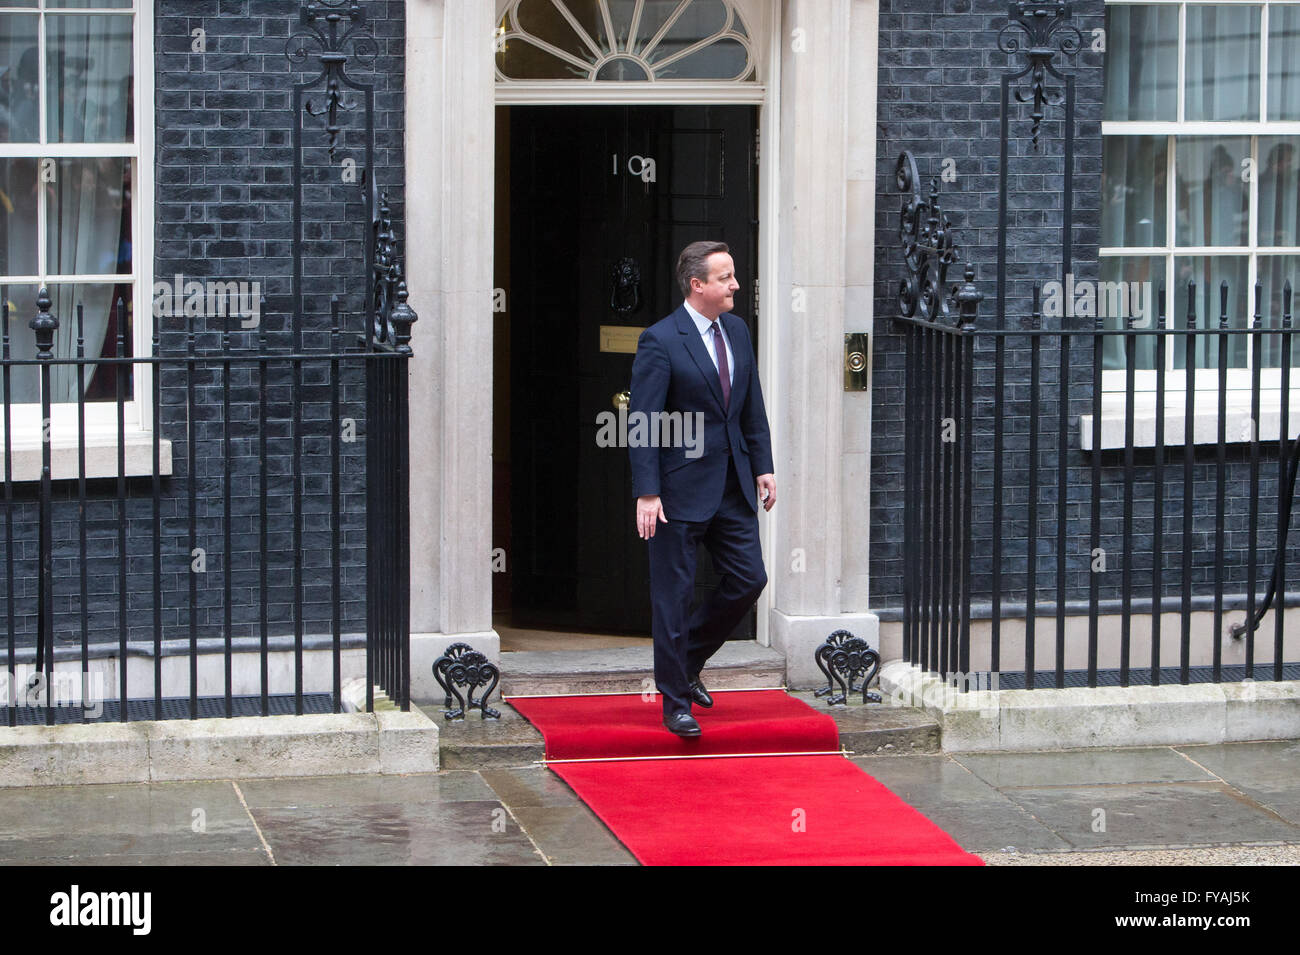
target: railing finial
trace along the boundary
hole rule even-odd
[[[960,285],[954,287],[952,298],[957,303],[961,316],[961,327],[967,330],[974,329],[979,305],[985,295],[974,285],[975,271],[973,262],[968,262],[964,274],[965,281]]]
[[[59,325],[58,319],[50,310],[52,302],[46,286],[42,285],[39,290],[36,301],[38,312],[28,325],[35,332],[38,360],[47,361],[53,359],[53,336]]]

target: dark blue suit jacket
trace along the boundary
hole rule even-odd
[[[709,521],[719,509],[725,487],[729,451],[733,459],[749,507],[758,509],[755,476],[774,472],[770,436],[752,344],[744,320],[729,312],[719,317],[731,347],[735,365],[728,409],[724,412],[719,374],[694,323],[684,305],[640,334],[631,377],[629,414],[661,412],[703,413],[703,438],[694,450],[686,447],[629,447],[634,497],[660,495],[667,520]]]

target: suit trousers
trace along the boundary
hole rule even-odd
[[[733,461],[729,461],[727,481],[719,508],[711,519],[701,522],[676,521],[669,515],[648,541],[655,681],[663,699],[664,714],[692,711],[688,686],[749,610],[768,581],[763,567],[756,513],[747,505]],[[721,579],[716,590],[691,613],[697,561],[697,548],[703,542]]]

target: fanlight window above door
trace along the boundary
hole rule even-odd
[[[499,81],[556,80],[653,82],[678,80],[755,81],[755,68],[751,38],[733,4],[724,0],[512,0],[498,23],[496,34],[496,66]]]

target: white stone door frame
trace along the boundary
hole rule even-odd
[[[865,613],[865,481],[844,469],[869,460],[870,395],[845,396],[839,388],[843,331],[870,331],[875,121],[875,0],[737,0],[764,52],[760,105],[760,374],[770,414],[779,499],[771,516],[760,511],[760,527],[770,582],[758,605],[758,638],[787,652],[792,683],[805,682],[794,664],[836,622],[874,639],[873,615]],[[504,91],[495,81],[493,36],[499,0],[407,0],[406,257],[411,303],[421,318],[413,328],[411,390],[412,693],[418,700],[435,697],[430,664],[449,643],[462,639],[496,659],[500,640],[491,627],[493,210],[495,154],[495,106],[499,103],[590,104],[616,102],[756,102],[753,91],[722,90],[718,84],[639,83],[633,93],[605,82],[574,90]],[[797,287],[806,291],[813,318],[784,307]],[[796,29],[808,40],[807,56],[786,50]],[[795,571],[788,553],[805,547],[807,560]]]
[[[775,283],[777,259],[777,211],[779,207],[779,83],[781,44],[780,32],[772,27],[780,22],[782,0],[733,0],[744,18],[747,29],[759,53],[759,80],[767,82],[743,83],[674,81],[670,83],[624,82],[505,84],[495,84],[495,105],[591,106],[596,105],[754,105],[759,107],[758,128],[761,147],[759,157],[759,209],[758,260],[768,288]],[[764,331],[779,316],[779,309],[760,310],[759,373],[768,406],[775,400],[773,367],[775,354],[771,344],[774,337]],[[773,590],[769,586],[761,594],[756,607],[757,641],[769,645],[768,620],[773,601]],[[770,578],[773,517],[759,510],[760,540]],[[497,0],[498,17],[512,0]],[[772,422],[774,448],[778,440],[776,420]]]

